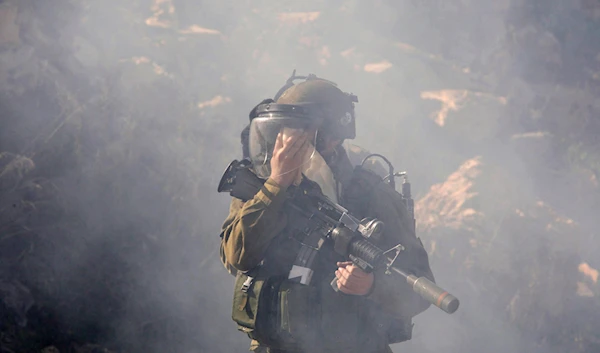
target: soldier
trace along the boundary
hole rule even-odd
[[[301,240],[291,233],[292,226],[302,221],[293,218],[283,206],[288,196],[286,191],[304,175],[319,184],[324,194],[347,209],[357,218],[374,217],[385,223],[384,235],[377,245],[386,250],[400,243],[406,248],[395,263],[418,276],[424,276],[433,281],[427,254],[415,233],[413,219],[391,186],[374,173],[357,173],[353,165],[361,151],[355,147],[344,149],[342,141],[355,138],[354,95],[343,92],[333,82],[309,76],[307,80],[296,85],[288,83],[273,100],[264,101],[251,112],[251,123],[243,135],[244,155],[252,161],[253,172],[266,182],[253,198],[245,202],[234,198],[231,203],[229,215],[222,226],[221,239],[221,259],[226,268],[236,276],[232,316],[239,329],[252,338],[251,350],[258,352],[283,353],[293,352],[330,353],[378,353],[391,352],[389,344],[410,340],[412,330],[412,318],[428,308],[429,303],[414,293],[404,281],[385,274],[383,269],[367,273],[326,247],[319,254],[318,264],[309,285],[298,283],[290,274],[299,251]],[[334,275],[337,280],[337,291],[329,284]]]

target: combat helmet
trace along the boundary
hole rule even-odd
[[[312,73],[307,76],[295,76],[295,69],[292,75],[274,97],[274,101],[278,104],[282,104],[300,106],[307,108],[307,113],[312,114],[311,119],[322,119],[322,123],[321,130],[341,140],[348,139],[354,139],[356,135],[355,124],[355,116],[354,103],[358,102],[357,97],[350,93],[343,92],[334,82],[318,77]],[[298,79],[305,79],[302,83],[295,84],[292,82]],[[256,112],[260,114],[262,110]]]
[[[287,80],[284,86],[280,88],[273,98],[264,99],[251,110],[249,114],[250,123],[257,117],[274,116],[280,114],[314,120],[321,120],[320,130],[325,133],[330,134],[333,138],[342,140],[349,139],[354,139],[356,135],[354,103],[358,102],[357,96],[353,94],[344,92],[338,88],[336,83],[310,74],[306,76],[298,76],[295,69],[292,74]],[[249,158],[249,140],[250,124],[241,132],[241,138],[243,158]],[[305,80],[297,84],[293,82],[297,80]]]

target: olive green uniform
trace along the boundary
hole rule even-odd
[[[223,225],[221,235],[221,260],[231,274],[253,270],[268,255],[280,246],[286,246],[278,244],[281,235],[286,233],[286,225],[290,222],[283,206],[287,194],[270,178],[253,199],[243,202],[237,199],[232,199],[229,215]],[[350,159],[356,160],[357,152],[354,147],[349,149],[349,156],[342,147],[337,162],[330,165],[336,179],[346,192],[347,197],[342,196],[340,203],[358,217],[375,217],[385,222],[384,242],[381,247],[385,249],[401,243],[406,249],[396,262],[400,267],[418,276],[425,276],[433,280],[426,252],[412,229],[412,220],[403,204],[399,203],[385,182],[369,188],[368,183],[352,178],[353,168]],[[386,313],[411,325],[411,318],[425,310],[430,305],[416,295],[401,278],[385,274],[381,268],[374,273],[375,279],[371,292],[365,297],[354,296],[331,291],[325,295],[324,305],[331,307],[332,322],[323,324],[325,331],[335,331],[334,335],[343,335],[343,322],[353,320],[345,317],[347,311],[371,311],[370,304],[378,308],[377,313]],[[376,353],[391,352],[386,338],[376,334],[366,335],[380,341],[361,352]],[[260,351],[270,351],[258,342],[252,341],[251,350]],[[341,347],[339,352],[349,353],[348,347]],[[336,349],[330,348],[322,351],[336,353]],[[364,320],[361,315],[358,320]]]

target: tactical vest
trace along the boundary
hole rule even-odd
[[[346,260],[335,253],[330,244],[326,244],[317,255],[317,265],[309,285],[304,285],[289,279],[288,276],[301,248],[301,239],[296,238],[291,230],[296,229],[306,220],[288,217],[288,227],[270,243],[265,257],[258,267],[245,273],[237,273],[231,318],[238,324],[238,329],[262,344],[273,349],[289,352],[305,352],[324,353],[329,352],[366,353],[385,352],[388,344],[404,341],[410,339],[412,328],[411,322],[405,322],[392,317],[381,310],[376,303],[362,296],[347,295],[333,290],[330,284],[336,269],[336,262]],[[360,211],[358,205],[347,205],[341,205]]]

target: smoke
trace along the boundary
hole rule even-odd
[[[0,246],[8,264],[0,270],[0,294],[25,285],[36,305],[19,309],[4,302],[5,309],[29,317],[28,328],[47,327],[31,342],[34,351],[51,344],[69,352],[77,344],[96,343],[115,350],[154,352],[228,352],[247,349],[249,341],[230,320],[233,279],[219,262],[219,232],[229,208],[229,196],[215,191],[226,164],[241,156],[240,134],[250,109],[262,99],[272,97],[294,70],[328,79],[359,97],[356,145],[387,156],[399,170],[407,170],[419,208],[419,233],[428,250],[436,280],[462,300],[458,312],[450,316],[433,307],[416,318],[413,340],[394,346],[394,351],[446,352],[593,352],[595,322],[586,316],[599,312],[597,275],[598,175],[600,171],[597,113],[598,46],[598,6],[590,2],[486,1],[235,1],[148,0],[122,1],[64,0],[49,4],[27,0],[0,2],[0,104],[1,112],[0,151],[32,166],[10,169],[19,175],[10,186],[2,169],[2,232],[9,234],[5,224],[19,227],[22,237],[1,238]],[[20,218],[9,218],[5,206],[14,204]]]

